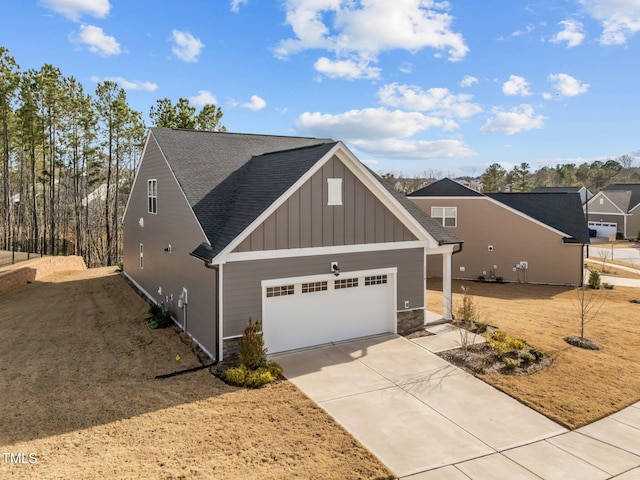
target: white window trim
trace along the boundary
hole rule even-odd
[[[457,228],[457,207],[449,206],[450,207],[442,206],[431,206],[431,216],[434,220],[439,219],[443,222],[440,224],[446,228]],[[454,218],[454,226],[449,226],[445,225],[445,218]],[[455,213],[453,217],[446,217],[446,209],[453,209]],[[434,209],[442,209],[442,216],[434,215]]]
[[[147,184],[147,209],[149,214],[157,214],[157,201],[158,197],[157,192],[157,179],[148,179]],[[153,181],[155,195],[152,195],[152,191],[151,187]],[[151,205],[151,199],[155,200],[153,204],[154,208],[152,212]]]
[[[342,196],[342,186],[343,178],[327,178],[328,190],[328,206],[339,206],[343,204]]]

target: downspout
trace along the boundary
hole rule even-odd
[[[219,286],[220,278],[220,272],[219,265],[211,263],[205,260],[204,263],[205,267],[209,269],[213,269],[215,272],[215,285],[217,290],[215,297],[215,316],[216,320],[215,351],[216,361],[219,362],[223,359],[221,358],[220,343],[220,327],[221,323],[220,314],[220,284]]]

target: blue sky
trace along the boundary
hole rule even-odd
[[[345,142],[359,158],[377,171],[417,175],[438,171],[448,175],[479,175],[494,161],[508,169],[523,161],[535,167],[610,158],[627,153],[640,156],[639,116],[640,112],[640,0],[534,0],[530,1],[324,0],[19,0],[4,3],[0,45],[6,46],[23,71],[50,63],[81,82],[87,92],[94,92],[97,82],[110,78],[126,89],[130,105],[148,118],[149,109],[159,98],[189,98],[193,104],[214,103],[224,110],[223,124],[232,132],[331,137]]]

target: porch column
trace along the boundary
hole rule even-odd
[[[442,252],[443,264],[443,312],[442,312],[444,320],[452,320],[452,291],[451,287],[452,275],[452,252]]]

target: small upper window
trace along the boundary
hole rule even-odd
[[[157,180],[153,179],[148,180],[148,213],[157,214]]]
[[[431,217],[435,220],[442,225],[446,227],[457,227],[457,207],[431,207]]]
[[[599,204],[602,205],[604,204],[604,199],[602,198],[599,199]]]
[[[327,178],[328,186],[328,205],[342,205],[342,178]]]

